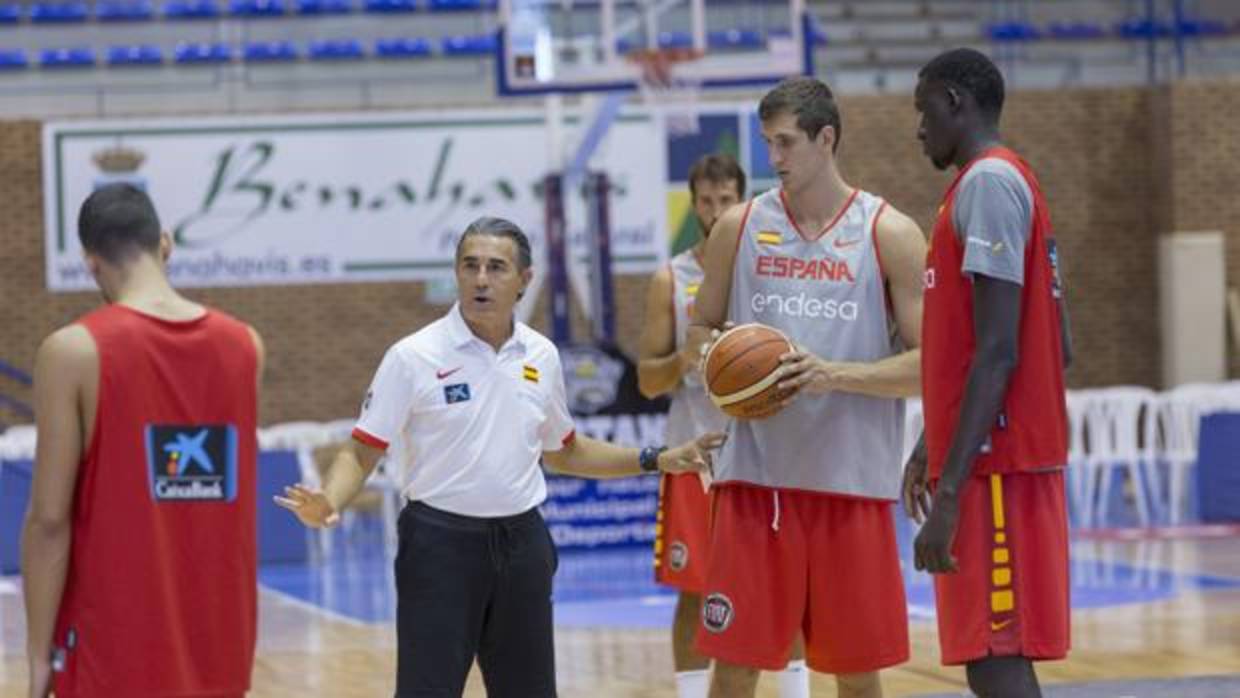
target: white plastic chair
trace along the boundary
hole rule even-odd
[[[1166,503],[1171,525],[1178,525],[1185,520],[1187,509],[1186,489],[1191,470],[1197,461],[1201,417],[1207,414],[1228,409],[1237,409],[1235,388],[1226,384],[1186,384],[1164,392],[1160,397],[1157,410],[1160,439],[1159,455],[1168,463],[1168,495]]]
[[[24,424],[11,426],[0,433],[0,461],[9,460],[34,460],[37,441],[36,427],[31,424]]]
[[[1094,472],[1090,467],[1086,435],[1086,414],[1092,403],[1094,391],[1086,390],[1067,391],[1066,400],[1068,416],[1068,458],[1066,474],[1069,504],[1074,520],[1078,526],[1087,527],[1090,523],[1088,517],[1092,515],[1092,508],[1087,508],[1087,482]]]
[[[1085,499],[1085,525],[1103,525],[1107,519],[1111,480],[1115,469],[1126,469],[1132,484],[1139,522],[1143,526],[1149,526],[1152,520],[1149,503],[1159,501],[1155,454],[1155,431],[1158,394],[1148,388],[1133,386],[1118,386],[1093,391],[1085,416],[1085,429],[1089,444],[1088,464]]]

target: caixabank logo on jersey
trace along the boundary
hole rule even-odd
[[[152,496],[157,501],[232,501],[236,498],[237,480],[237,433],[233,425],[183,425],[149,424],[145,431],[146,449]]]

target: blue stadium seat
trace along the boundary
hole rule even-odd
[[[476,56],[493,54],[497,48],[497,42],[496,35],[491,33],[486,34],[447,36],[442,38],[442,52],[448,56]]]
[[[412,58],[421,58],[433,56],[433,49],[430,41],[423,38],[412,39],[404,38],[395,39],[379,39],[374,42],[374,53],[376,57],[387,59]]]
[[[96,59],[93,50],[88,47],[74,47],[72,48],[45,48],[40,53],[40,65],[45,68],[67,68],[90,67],[95,65]]]
[[[286,12],[284,0],[231,0],[229,7],[230,15],[240,17],[251,17],[255,18],[283,16]]]
[[[1226,26],[1222,21],[1210,19],[1195,18],[1182,20],[1179,24],[1179,30],[1181,35],[1194,38],[1224,36],[1228,34],[1228,30]]]
[[[84,22],[88,15],[88,8],[86,4],[81,2],[37,2],[30,6],[29,13],[30,21],[37,23],[71,23]]]
[[[365,0],[365,11],[369,13],[388,14],[409,13],[417,10],[417,6],[415,0]]]
[[[361,42],[355,39],[346,39],[342,40],[331,40],[315,41],[310,44],[308,54],[310,60],[323,61],[342,61],[364,59],[365,55]]]
[[[18,70],[28,68],[28,60],[24,51],[20,49],[4,49],[0,51],[0,70]]]
[[[984,31],[991,40],[1001,42],[1024,41],[1031,41],[1041,39],[1042,35],[1041,31],[1031,23],[1018,21],[987,24]]]
[[[232,49],[227,43],[218,42],[216,43],[184,43],[177,46],[174,52],[174,61],[179,64],[213,64],[226,63],[232,61]]]
[[[140,66],[161,65],[163,61],[163,53],[158,45],[132,45],[130,46],[113,46],[108,49],[107,62],[109,66]]]
[[[1069,40],[1087,40],[1103,38],[1105,34],[1104,28],[1099,24],[1084,22],[1051,22],[1047,28],[1047,33],[1051,38]]]
[[[250,42],[244,48],[243,55],[245,61],[252,62],[279,62],[294,61],[298,59],[298,53],[292,42],[284,40],[265,42]]]
[[[707,37],[708,46],[713,49],[760,49],[765,46],[765,42],[761,34],[754,30],[743,30],[735,29],[724,31],[710,31]]]
[[[1118,35],[1123,38],[1130,39],[1145,39],[1167,37],[1173,33],[1171,25],[1160,20],[1143,18],[1134,18],[1118,23],[1115,28]]]
[[[493,10],[497,8],[497,0],[430,0],[429,9],[433,11],[464,11]]]
[[[657,39],[658,46],[661,48],[690,48],[694,45],[691,33],[675,31],[673,32],[660,32]]]
[[[95,4],[95,18],[101,22],[148,21],[154,17],[154,11],[152,3],[147,0],[107,0]]]
[[[215,0],[168,0],[163,6],[163,14],[169,19],[211,19],[219,16],[220,12]]]
[[[297,0],[296,6],[298,15],[317,15],[348,14],[354,11],[354,5],[353,0]]]

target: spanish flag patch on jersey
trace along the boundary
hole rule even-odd
[[[779,232],[766,230],[764,231],[758,231],[756,235],[758,244],[779,246],[782,242],[782,236]]]
[[[535,383],[539,382],[539,370],[533,366],[527,364],[523,366],[523,378],[528,381]]]

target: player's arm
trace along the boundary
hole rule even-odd
[[[548,468],[556,473],[594,479],[603,479],[639,475],[643,473],[639,461],[640,449],[620,446],[584,436],[574,436],[565,441],[561,449],[543,451],[543,461]],[[680,445],[663,451],[657,455],[657,467],[659,471],[673,473],[709,470],[711,462],[710,451],[721,446],[726,436],[722,433],[712,432]]]
[[[826,360],[803,351],[793,352],[783,357],[785,377],[780,388],[798,390],[803,388],[813,395],[835,390],[891,398],[920,395],[920,348],[923,283],[926,254],[925,237],[916,223],[903,213],[889,207],[879,215],[875,232],[882,262],[882,269],[892,306],[897,332],[906,351],[872,362],[842,362]]]
[[[21,558],[27,629],[27,655],[30,667],[31,695],[46,695],[50,682],[53,633],[69,565],[72,525],[72,506],[80,460],[85,447],[85,389],[98,373],[98,352],[87,330],[77,325],[58,330],[46,340],[37,352],[34,373],[34,400],[38,435],[30,501],[23,528]]]
[[[360,491],[380,460],[388,450],[389,442],[397,436],[412,406],[414,380],[412,370],[396,349],[392,347],[385,355],[372,381],[351,439],[341,447],[323,477],[322,490],[298,484],[285,488],[285,497],[274,497],[277,504],[293,512],[305,525],[316,528],[334,525],[339,519],[339,513]]]
[[[339,514],[361,490],[386,450],[360,441],[355,437],[346,442],[337,453],[324,476],[323,488],[316,490],[299,483],[285,488],[285,496],[274,498],[277,504],[291,511],[307,526],[315,528],[332,526],[339,521]]]
[[[712,331],[722,329],[727,318],[728,306],[737,247],[744,220],[749,208],[749,202],[730,207],[716,222],[707,241],[703,263],[704,279],[695,298],[693,316],[688,331],[684,350],[692,356],[698,356],[702,346],[712,340]]]
[[[674,281],[670,268],[664,266],[653,275],[647,293],[645,315],[639,342],[638,384],[641,394],[648,398],[654,398],[673,391],[691,366],[687,361],[685,352],[676,352],[675,341],[675,314],[673,304]]]
[[[951,438],[940,479],[931,500],[931,512],[915,544],[915,567],[933,572],[955,572],[956,564],[950,551],[958,514],[960,493],[970,473],[972,465],[1001,412],[1011,375],[1018,363],[1019,330],[1021,311],[1021,285],[976,274],[973,283],[973,318],[976,346],[974,359],[967,376],[957,427]]]

